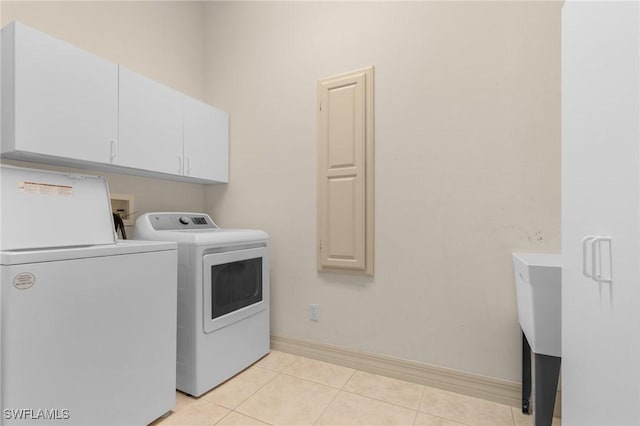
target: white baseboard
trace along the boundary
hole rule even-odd
[[[519,408],[521,404],[521,383],[513,382],[465,372],[387,356],[347,349],[323,343],[293,338],[271,335],[271,349],[303,356],[363,371],[459,393]],[[558,392],[554,416],[560,416],[560,392]]]

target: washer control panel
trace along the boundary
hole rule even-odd
[[[147,216],[149,222],[153,228],[158,231],[163,230],[214,230],[219,228],[206,213],[154,213]]]

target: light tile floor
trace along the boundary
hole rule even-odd
[[[532,416],[525,416],[516,408],[429,387],[376,375],[282,352],[272,350],[270,354],[246,370],[199,398],[194,398],[177,391],[177,405],[170,415],[155,422],[152,426],[203,426],[316,425],[320,426],[361,425],[371,426],[380,425],[449,426],[471,425],[476,426],[519,426],[532,424]],[[559,426],[562,422],[556,417],[552,425]]]

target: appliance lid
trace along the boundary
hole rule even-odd
[[[0,182],[1,194],[0,217],[0,249],[5,250],[15,250],[54,247],[62,247],[113,244],[116,240],[106,177],[83,175],[22,168],[4,165],[0,165]]]
[[[4,266],[45,262],[50,262],[100,257],[126,255],[146,253],[163,251],[176,250],[178,245],[174,242],[140,241],[134,240],[120,240],[116,243],[105,245],[86,246],[70,247],[4,251],[0,252],[0,264]]]

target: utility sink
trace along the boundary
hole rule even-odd
[[[561,256],[554,254],[534,254],[512,253],[515,275],[519,322],[533,353],[561,357]]]

